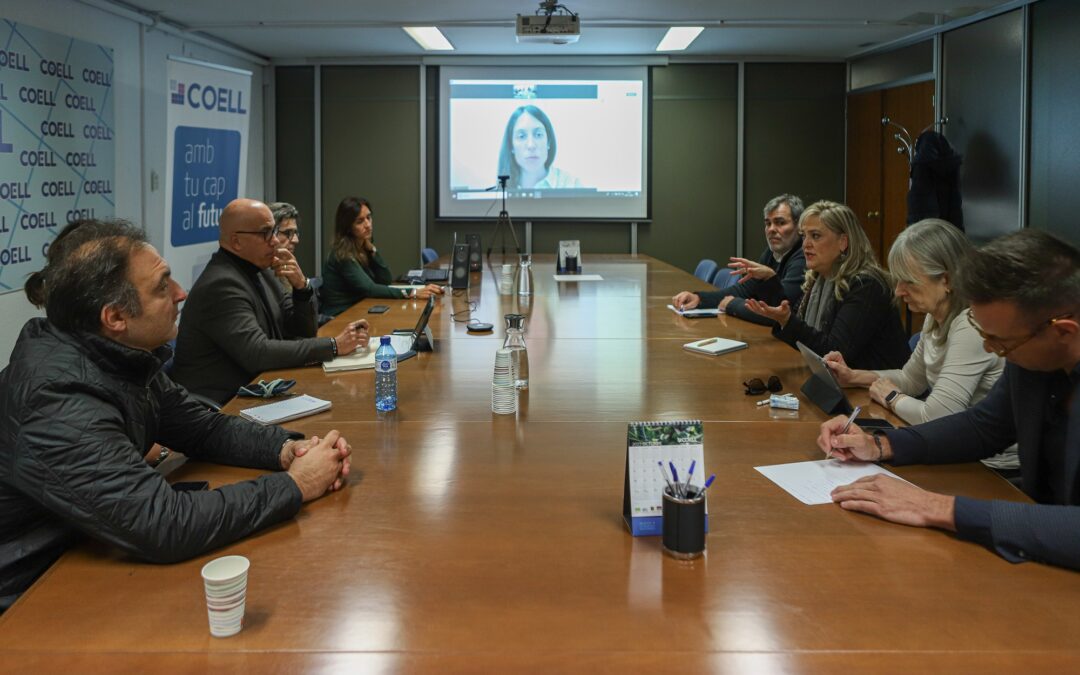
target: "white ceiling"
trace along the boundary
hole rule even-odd
[[[863,49],[868,43],[879,44],[901,38],[934,25],[1006,3],[1002,0],[653,0],[564,0],[567,7],[581,17],[581,40],[575,45],[518,45],[514,39],[515,14],[534,14],[539,4],[536,0],[126,0],[121,4],[273,59],[393,57],[421,56],[424,52],[400,28],[406,25],[438,25],[461,55],[651,55],[669,25],[704,25],[708,28],[683,54],[693,57],[760,57],[841,59]]]

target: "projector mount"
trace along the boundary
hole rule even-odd
[[[543,15],[547,16],[547,23],[550,24],[552,16],[558,14],[569,16],[577,17],[577,14],[573,12],[567,7],[556,0],[540,0],[539,7],[536,11],[537,16]]]

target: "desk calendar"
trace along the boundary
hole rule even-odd
[[[681,420],[676,421],[636,422],[628,425],[624,488],[623,516],[633,536],[659,535],[662,531],[662,497],[666,482],[657,463],[662,462],[668,479],[672,479],[667,463],[672,462],[679,473],[678,478],[684,483],[687,479],[687,472],[692,462],[696,462],[692,484],[700,487],[707,475],[703,457],[703,423],[699,420]],[[706,532],[709,525],[706,515]]]

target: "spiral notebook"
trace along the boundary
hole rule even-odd
[[[701,487],[706,473],[703,454],[703,425],[701,420],[680,420],[674,421],[635,422],[628,425],[623,511],[624,519],[633,536],[658,535],[662,533],[662,497],[666,482],[657,463],[662,461],[666,471],[669,462],[675,464],[681,482],[687,480],[685,473],[692,463],[696,464],[691,484]],[[709,526],[706,514],[706,531]]]
[[[740,350],[748,347],[747,343],[735,340],[715,337],[684,344],[683,348],[689,351],[710,355],[718,355]]]

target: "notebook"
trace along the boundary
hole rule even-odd
[[[264,425],[275,424],[319,413],[331,408],[331,402],[313,397],[309,395],[303,395],[272,403],[258,406],[240,411],[240,416],[244,418]]]
[[[691,342],[683,345],[683,349],[699,353],[711,355],[718,355],[735,351],[747,348],[748,344],[744,342],[717,337]]]
[[[368,347],[356,350],[351,354],[339,356],[322,364],[325,373],[365,369],[373,369],[375,365],[375,356],[379,342],[379,337],[372,337]],[[391,345],[398,354],[398,362],[416,354],[412,350],[414,339],[412,334],[405,335],[391,335]]]
[[[672,311],[681,316],[688,318],[717,317],[722,312],[718,308],[706,309],[699,309],[679,310],[674,305],[668,304],[667,307]]]

